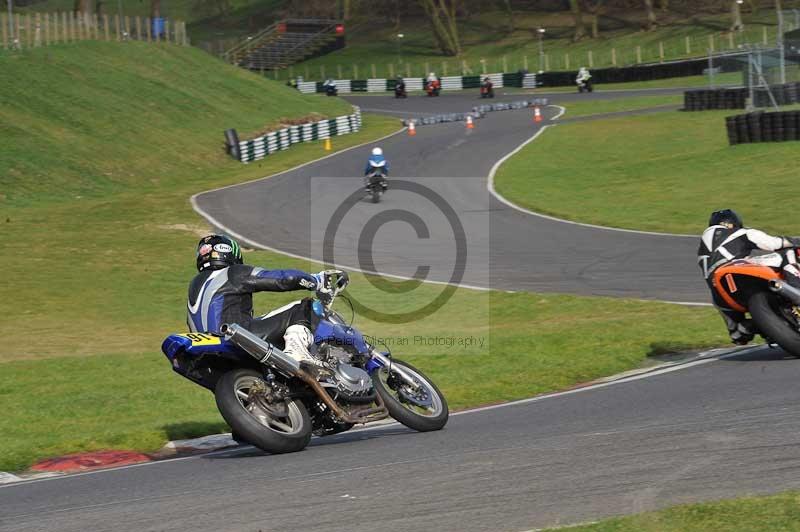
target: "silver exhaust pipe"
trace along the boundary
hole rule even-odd
[[[792,286],[781,280],[772,280],[768,282],[770,290],[771,290],[785,298],[795,305],[800,306],[800,290]]]
[[[225,339],[237,345],[260,362],[266,364],[270,364],[282,372],[294,377],[299,374],[301,369],[298,361],[287,355],[282,351],[270,343],[264,340],[237,324],[223,324],[219,331],[224,335]]]

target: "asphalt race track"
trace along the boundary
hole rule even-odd
[[[271,456],[249,447],[117,469],[0,486],[0,531],[291,531],[372,530],[516,531],[588,521],[683,503],[800,488],[800,418],[796,413],[800,363],[777,349],[757,347],[719,358],[702,359],[671,370],[543,398],[453,415],[443,431],[420,434],[395,424],[315,440],[303,453]],[[462,124],[420,127],[416,138],[399,135],[381,142],[394,161],[393,176],[411,176],[409,190],[390,190],[380,205],[356,201],[338,228],[334,249],[343,264],[359,262],[359,249],[348,246],[378,212],[405,210],[407,222],[377,226],[372,248],[376,269],[407,276],[409,267],[430,261],[432,277],[445,279],[447,264],[435,254],[452,255],[446,246],[452,235],[432,229],[425,239],[408,230],[433,197],[405,198],[416,182],[445,197],[462,222],[468,249],[464,282],[495,287],[695,301],[707,301],[694,261],[695,239],[619,232],[559,222],[518,212],[486,194],[486,175],[497,160],[536,132],[528,113],[493,112],[467,134]],[[317,229],[358,185],[357,175],[370,147],[352,150],[277,177],[198,196],[198,204],[214,217],[257,242],[303,256],[321,254]],[[352,98],[361,105],[392,111],[393,99]],[[455,107],[467,97],[448,95],[439,102]],[[402,237],[416,239],[413,246],[397,247]],[[419,97],[420,113],[433,103]],[[595,92],[595,98],[616,96]]]
[[[696,263],[697,238],[623,232],[570,224],[520,212],[499,201],[486,190],[487,177],[496,162],[538,132],[530,110],[490,112],[469,131],[460,123],[419,126],[413,139],[402,133],[380,142],[392,165],[391,179],[421,184],[439,194],[452,208],[465,228],[467,257],[461,284],[498,289],[602,295],[703,303],[709,300]],[[198,194],[195,205],[217,225],[251,243],[318,260],[323,259],[323,243],[333,211],[361,186],[361,173],[372,145],[345,152],[277,176],[234,187]],[[413,277],[418,266],[430,266],[429,280],[452,281],[456,265],[453,234],[446,220],[430,218],[434,208],[415,194],[389,190],[379,205],[358,201],[335,230],[334,263],[343,267]],[[347,98],[367,111],[422,116],[436,112],[467,111],[483,101],[471,94],[446,94],[439,98],[415,97],[400,101],[388,96],[351,96]],[[378,213],[412,210],[431,228],[447,228],[443,233],[420,237],[407,221],[383,224],[369,246],[375,265],[365,260],[364,230]],[[671,93],[675,90],[548,95],[550,102],[556,105],[582,98],[602,99]],[[519,94],[500,97],[493,101],[512,101],[531,97]],[[555,107],[546,107],[545,116],[550,119],[560,111]]]
[[[108,471],[0,487],[0,531],[100,531],[131,532],[160,531],[402,531],[415,530],[472,531],[520,531],[648,510],[679,503],[800,488],[796,382],[800,379],[800,366],[795,359],[783,359],[780,351],[760,347],[734,357],[696,365],[683,370],[537,401],[453,416],[444,431],[416,434],[396,425],[313,440],[311,446],[299,454],[269,456],[249,448]]]

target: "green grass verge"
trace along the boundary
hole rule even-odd
[[[347,106],[333,99],[308,97],[222,64],[199,52],[175,47],[91,43],[42,51],[3,60],[0,76],[9,89],[1,94],[0,122],[12,148],[0,153],[0,214],[6,253],[5,275],[14,282],[0,285],[0,297],[7,302],[25,301],[0,321],[0,335],[8,339],[0,350],[0,470],[19,470],[37,459],[67,452],[108,448],[157,449],[168,439],[201,435],[225,429],[209,394],[171,372],[158,347],[166,333],[184,330],[186,287],[194,273],[193,252],[198,236],[209,229],[191,209],[187,198],[195,192],[276,173],[324,154],[320,143],[303,144],[247,166],[223,155],[221,130],[232,125],[252,131],[285,117],[310,112],[338,113]],[[635,367],[654,354],[724,343],[725,333],[713,310],[634,301],[550,295],[491,293],[459,290],[446,306],[430,318],[406,325],[386,325],[358,319],[356,323],[366,332],[389,339],[395,353],[419,365],[438,382],[455,408],[529,396]],[[400,311],[429,300],[441,287],[425,285],[411,294],[392,296],[377,290],[362,276],[353,276],[352,294],[366,303]],[[333,139],[336,150],[373,139],[398,129],[397,120],[366,115],[363,132]],[[294,267],[315,271],[319,266],[265,252],[247,252],[247,261],[267,267]],[[474,337],[485,342],[467,347],[427,345],[414,337]],[[297,294],[259,294],[255,307],[265,310],[296,298]],[[48,91],[30,91],[30,86],[48,86]]]
[[[609,113],[639,110],[671,105],[679,105],[683,103],[683,95],[672,95],[670,96],[646,96],[613,100],[589,100],[581,102],[571,103],[563,105],[567,110],[563,117],[564,119]]]
[[[709,212],[724,207],[735,208],[751,223],[772,232],[795,234],[800,230],[790,204],[775,201],[775,191],[790,191],[795,185],[796,142],[728,146],[724,118],[738,111],[718,111],[691,113],[675,111],[647,115],[559,125],[550,129],[503,165],[496,176],[496,188],[504,197],[529,209],[568,219],[609,226],[645,230],[697,234],[705,227]],[[592,106],[576,104],[579,112]],[[567,117],[571,116],[571,106],[567,105]]]
[[[597,523],[572,527],[561,527],[552,530],[563,530],[571,532],[748,532],[756,530],[773,531],[797,531],[800,527],[800,492],[787,492],[771,496],[742,498],[708,503],[683,505],[670,508],[660,511],[604,520]]]

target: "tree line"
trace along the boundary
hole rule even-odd
[[[324,17],[348,20],[355,18],[367,21],[386,21],[398,28],[402,19],[423,17],[428,20],[435,42],[445,56],[457,56],[461,54],[461,42],[459,34],[459,21],[487,11],[501,11],[505,14],[507,29],[513,32],[515,12],[526,11],[545,11],[570,13],[574,28],[572,39],[576,41],[589,38],[597,38],[600,34],[600,18],[610,9],[625,10],[644,19],[642,30],[649,31],[658,27],[660,19],[672,10],[684,14],[730,12],[730,32],[743,29],[742,8],[754,13],[763,8],[783,9],[791,0],[411,0],[286,0],[281,9],[281,15]],[[104,0],[74,0],[74,11],[79,12],[99,12]],[[198,4],[211,5],[223,16],[230,8],[230,0],[197,0]],[[150,16],[154,18],[161,16],[162,0],[149,0]]]

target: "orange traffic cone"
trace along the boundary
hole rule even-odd
[[[538,123],[542,121],[542,117],[541,112],[539,107],[538,106],[534,108],[534,122]]]
[[[466,128],[469,129],[474,129],[474,125],[472,116],[470,115],[469,114],[466,118]]]
[[[413,121],[410,121],[408,127],[408,134],[409,136],[413,136],[416,135],[416,131],[415,124]]]

